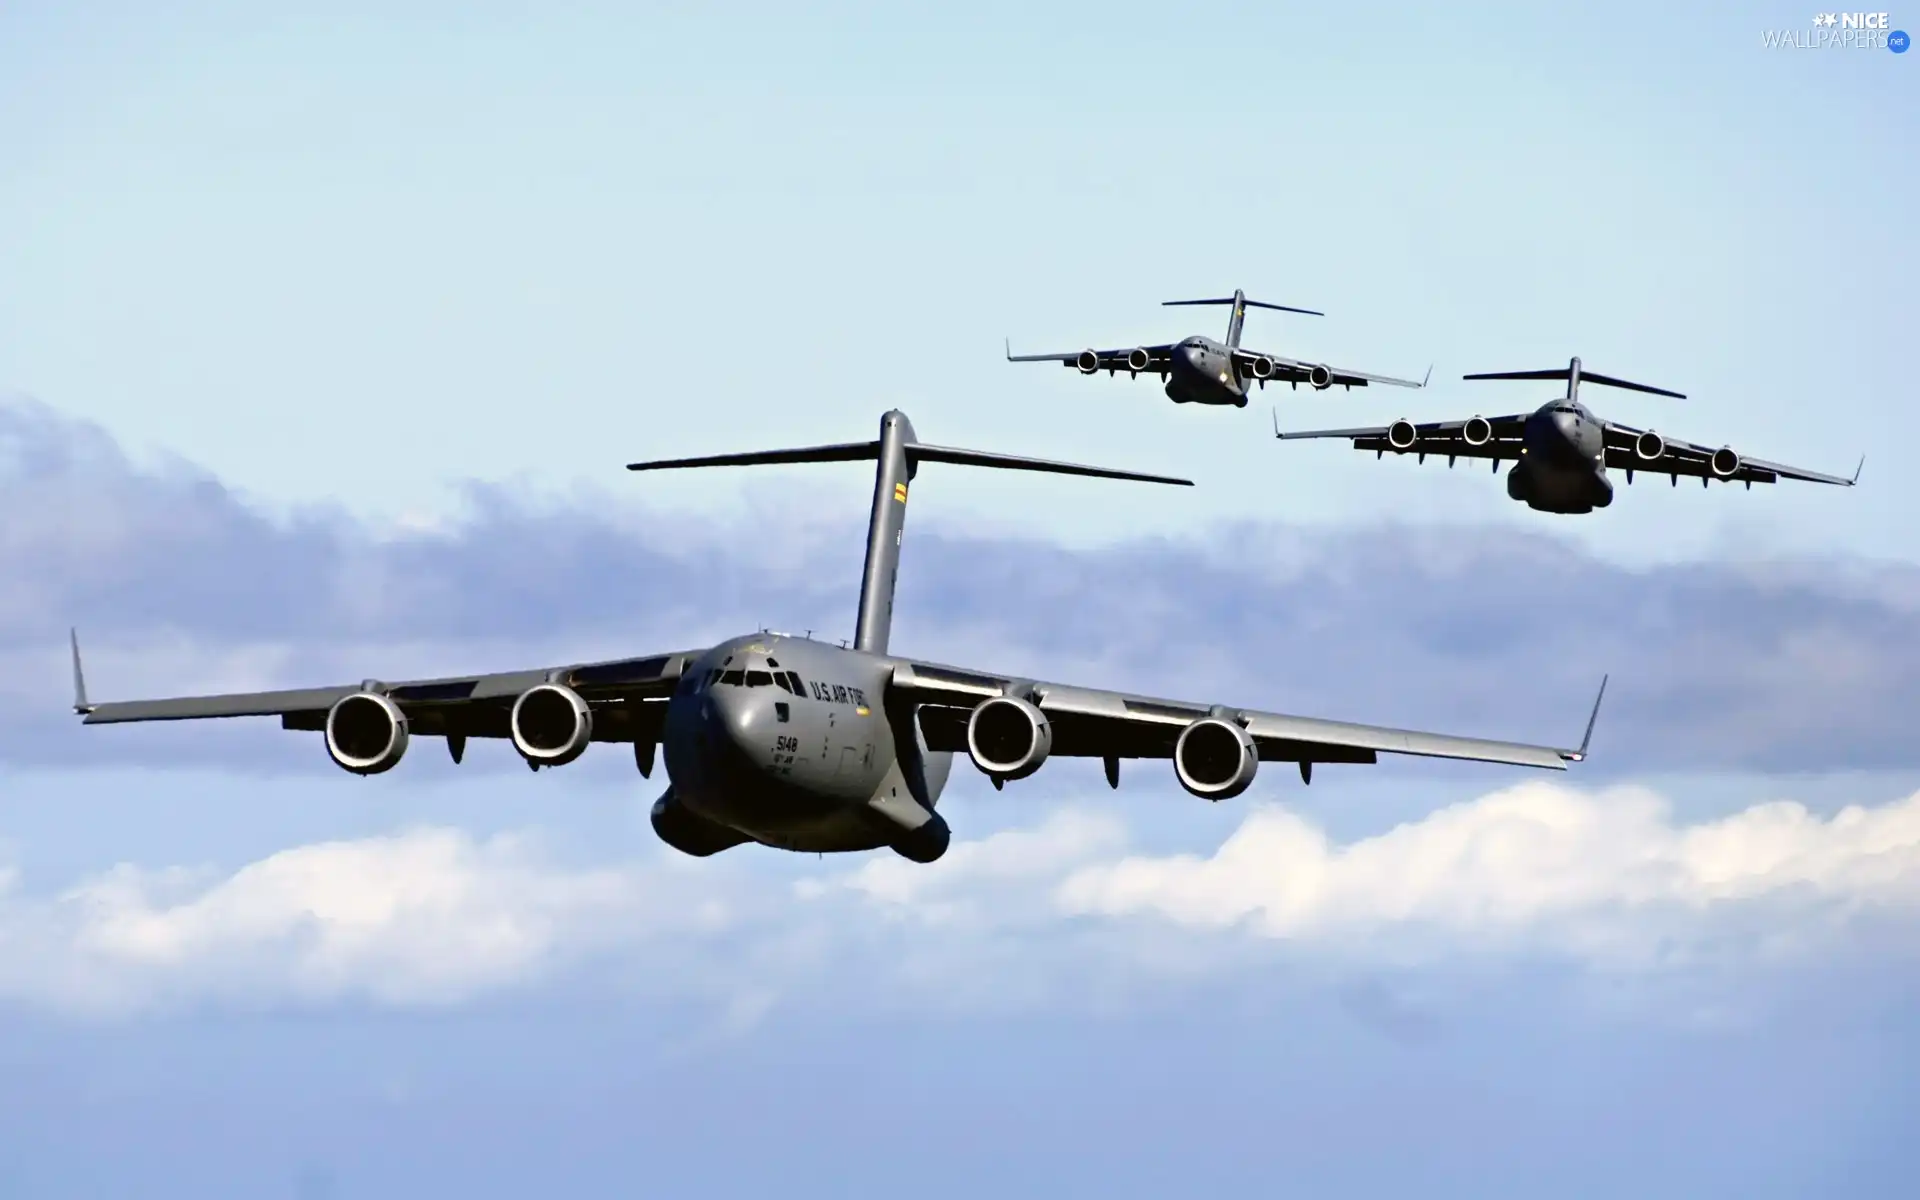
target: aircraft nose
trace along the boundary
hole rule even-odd
[[[710,733],[716,735],[723,746],[736,751],[751,753],[755,749],[761,748],[773,719],[770,701],[765,694],[776,689],[748,689],[737,686],[718,686],[709,690],[703,714]]]
[[[1552,414],[1553,425],[1557,433],[1565,440],[1570,443],[1575,442],[1578,437],[1580,426],[1579,418],[1576,414],[1569,412],[1556,412]]]

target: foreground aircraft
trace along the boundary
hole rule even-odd
[[[805,853],[891,849],[915,863],[938,860],[950,844],[950,827],[935,810],[956,753],[966,753],[997,787],[1032,775],[1051,757],[1099,757],[1114,788],[1122,759],[1170,759],[1178,782],[1195,796],[1216,802],[1245,792],[1262,761],[1297,762],[1304,783],[1316,763],[1373,763],[1382,752],[1560,769],[1585,757],[1600,699],[1578,750],[1459,738],[1074,687],[892,655],[888,642],[909,483],[921,465],[938,462],[1191,486],[1184,480],[928,445],[918,442],[904,413],[884,415],[877,441],[630,464],[629,470],[878,460],[855,637],[851,649],[764,630],[700,649],[544,669],[404,682],[373,680],[332,687],[98,704],[88,702],[77,636],[73,640],[75,707],[88,724],[277,715],[284,729],[323,732],[327,754],[346,771],[368,776],[393,768],[416,736],[442,736],[456,764],[471,737],[506,739],[533,769],[573,763],[593,742],[630,742],[640,774],[649,777],[660,745],[670,784],[652,808],[652,827],[668,846],[702,857],[748,842]]]
[[[1465,380],[1567,380],[1567,393],[1526,414],[1415,424],[1403,418],[1387,426],[1282,433],[1275,413],[1275,435],[1280,439],[1349,438],[1355,449],[1386,453],[1447,456],[1450,468],[1459,457],[1491,459],[1494,472],[1504,460],[1515,463],[1506,477],[1509,497],[1539,511],[1561,514],[1583,514],[1611,505],[1614,490],[1606,469],[1620,468],[1631,485],[1636,471],[1668,474],[1674,486],[1681,475],[1701,478],[1703,488],[1711,480],[1752,484],[1788,479],[1853,487],[1860,472],[1847,479],[1741,456],[1729,447],[1708,448],[1599,418],[1577,399],[1581,382],[1682,399],[1679,393],[1585,371],[1576,356],[1567,368],[1465,375]]]
[[[1158,373],[1166,384],[1165,394],[1176,403],[1246,406],[1248,382],[1283,381],[1297,387],[1302,381],[1321,391],[1337,384],[1350,388],[1375,383],[1417,388],[1424,387],[1427,380],[1413,381],[1316,364],[1244,349],[1239,342],[1247,306],[1316,316],[1323,313],[1246,299],[1243,291],[1236,290],[1233,297],[1167,302],[1162,306],[1232,305],[1224,344],[1196,334],[1177,343],[1110,350],[1087,349],[1075,352],[1014,356],[1008,345],[1007,360],[1013,362],[1056,361],[1090,375],[1104,368],[1111,374],[1125,368],[1133,377],[1146,372]]]

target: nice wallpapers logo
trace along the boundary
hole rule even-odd
[[[1889,14],[1885,12],[1859,12],[1843,13],[1821,12],[1813,16],[1810,29],[1785,29],[1763,30],[1763,45],[1768,48],[1790,49],[1875,50],[1884,49],[1903,55],[1910,47],[1910,37],[1906,31],[1892,28]]]

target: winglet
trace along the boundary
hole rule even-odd
[[[1864,454],[1863,454],[1850,481],[1850,486],[1857,485],[1857,483],[1864,465]]]
[[[1274,432],[1277,439],[1283,436],[1278,423],[1277,410],[1277,406],[1271,408]]]
[[[81,716],[94,712],[94,707],[88,701],[76,629],[70,628],[70,638],[74,692],[74,711]]]
[[[1587,724],[1579,750],[1569,752],[1563,751],[1561,755],[1564,760],[1571,762],[1581,762],[1586,759],[1592,736],[1608,682],[1608,676],[1603,675],[1603,679]]]
[[[1013,361],[1013,357],[1011,353],[1010,342],[1010,337],[1004,339],[1005,347],[1005,352],[1007,361]]]
[[[1431,361],[1420,385],[1421,388],[1425,388],[1430,380],[1433,365]]]

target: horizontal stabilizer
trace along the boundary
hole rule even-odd
[[[1185,486],[1194,486],[1191,480],[1167,476],[957,448],[922,444],[912,439],[908,425],[909,437],[901,439],[900,447],[909,465],[931,462]],[[884,443],[872,441],[628,463],[627,470],[638,471],[727,466],[773,465],[880,460]]]
[[[1249,299],[1240,299],[1240,303],[1247,307],[1289,312],[1307,315],[1325,315],[1322,311],[1280,305]],[[1226,297],[1163,302],[1163,306],[1209,306],[1232,305],[1236,303],[1236,297]]]
[[[880,442],[869,441],[781,450],[742,453],[630,463],[626,468],[631,471],[721,466],[767,465],[874,460],[879,456]]]
[[[1581,368],[1560,367],[1540,370],[1468,374],[1461,377],[1465,380],[1568,380],[1572,377],[1583,383],[1592,383],[1627,390],[1682,399],[1686,398],[1684,394],[1588,371]]]
[[[1186,479],[986,452],[912,443],[904,448],[910,462],[941,462],[971,466],[1029,471],[1186,486],[1193,486],[1193,482]]]

